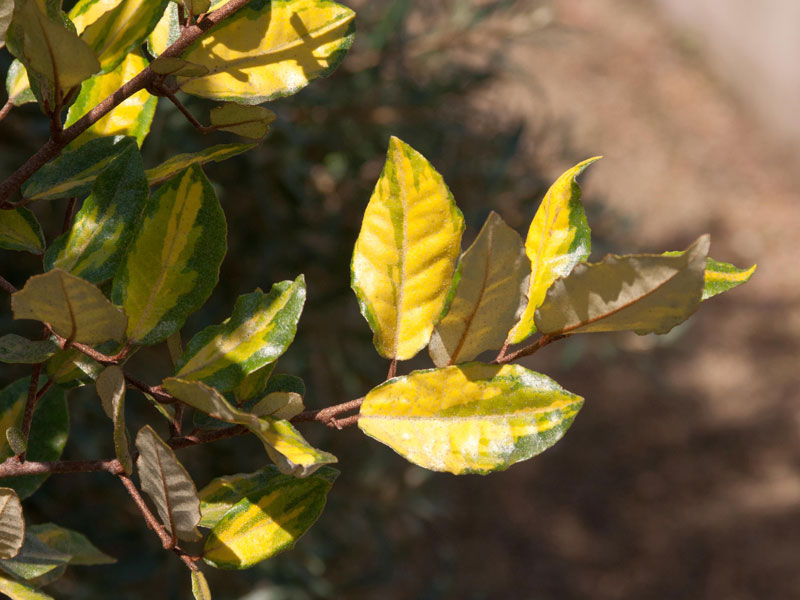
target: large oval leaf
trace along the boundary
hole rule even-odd
[[[581,398],[566,391],[551,379],[517,365],[496,366],[479,363],[468,363],[463,365],[415,372],[407,376],[392,379],[368,392],[361,409],[358,425],[366,434],[387,445],[413,463],[435,471],[447,471],[455,474],[478,473],[482,474],[507,468],[513,464],[539,454],[557,442],[569,427],[583,402]]]
[[[112,296],[117,303],[123,306],[128,317],[128,337],[136,343],[148,345],[162,341],[181,328],[187,317],[204,303],[217,283],[219,268],[226,250],[226,227],[225,218],[213,188],[199,167],[193,166],[160,187],[150,198],[145,209],[142,223],[114,280]]]
[[[464,226],[463,218],[442,178],[424,157],[399,139],[392,137],[383,171],[366,209],[361,230],[353,253],[351,285],[358,299],[361,310],[374,332],[374,346],[383,357],[403,360],[411,358],[428,343],[434,326],[443,310],[460,250],[460,241]]]
[[[250,487],[238,503],[228,510],[215,525],[205,544],[203,557],[206,562],[218,568],[233,569],[244,569],[294,546],[295,542],[310,528],[320,515],[324,507],[328,493],[339,472],[334,469],[324,467],[306,479],[298,479],[272,471],[272,476],[261,481],[257,487]]]
[[[0,248],[25,251],[35,254],[43,254],[45,243],[41,227],[32,212],[25,208],[19,208],[12,210],[0,210]]]
[[[17,555],[22,546],[25,535],[25,526],[20,499],[12,488],[0,487],[0,559],[10,559]]]
[[[177,377],[187,380],[200,380],[222,392],[233,389],[250,373],[276,360],[289,346],[294,338],[306,295],[304,278],[301,274],[295,281],[285,281],[275,284],[267,295],[260,291],[238,297],[232,316],[220,325],[209,327],[198,334],[190,341],[177,366]]]
[[[531,263],[531,275],[528,292],[528,303],[517,325],[510,331],[508,338],[511,343],[520,343],[536,331],[534,313],[544,300],[546,293],[556,278],[566,276],[577,263],[587,258],[590,252],[590,231],[580,199],[581,190],[575,179],[586,167],[601,158],[596,157],[584,161],[562,174],[548,191],[538,209],[529,229],[526,241],[526,252]]]
[[[621,256],[609,255],[601,263],[577,265],[569,276],[554,282],[541,306],[536,312],[536,324],[541,332],[548,335],[627,330],[642,334],[653,333],[664,334],[696,312],[704,287],[704,273],[710,241],[708,235],[703,235],[684,252],[673,256],[641,254]]]
[[[493,350],[501,348],[511,327],[515,324],[526,301],[525,293],[529,271],[523,243],[518,233],[508,226],[497,213],[492,212],[474,242],[462,256],[458,285],[449,310],[434,331],[429,348],[434,363],[439,367],[472,360],[485,350]]]

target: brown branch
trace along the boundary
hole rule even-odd
[[[2,121],[9,113],[14,106],[13,101],[9,98],[5,104],[4,104],[0,110],[0,121]]]
[[[24,475],[33,475],[63,473],[90,472],[108,472],[115,475],[125,470],[117,459],[101,460],[57,461],[45,462],[27,461],[23,462],[17,457],[10,457],[0,464],[0,478]]]
[[[307,422],[314,421],[319,422],[331,427],[340,428],[335,423],[338,416],[351,411],[360,408],[363,402],[363,398],[359,398],[348,402],[318,410],[306,411],[294,417],[290,422]]]
[[[66,207],[62,229],[62,234],[67,232],[71,228],[73,219],[74,218],[77,201],[77,197],[71,197],[68,202],[67,209]]]
[[[35,408],[39,398],[38,391],[39,380],[43,365],[41,362],[33,365],[24,411],[21,427],[22,436],[25,441],[26,450],[21,453],[19,457],[20,461],[24,462],[27,451],[27,445],[31,427],[33,415]]]
[[[550,343],[568,337],[567,335],[553,335],[543,334],[533,343],[517,351],[510,354],[505,354],[505,346],[496,359],[491,363],[496,364],[508,364],[520,358],[531,355]]]
[[[398,363],[397,359],[392,359],[392,360],[390,364],[387,376],[387,380],[394,378],[396,374],[397,368],[397,363]]]
[[[199,122],[183,103],[177,97],[172,91],[163,88],[159,88],[159,92],[169,99],[184,116],[190,124],[203,134],[217,130],[215,127],[206,126]]]
[[[4,278],[5,277],[0,276],[0,286],[5,292],[9,294],[13,294],[18,291],[16,287]]]

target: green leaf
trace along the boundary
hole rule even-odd
[[[132,474],[133,468],[129,438],[125,422],[124,408],[125,392],[125,380],[123,370],[118,365],[112,365],[105,368],[98,376],[96,382],[96,390],[101,399],[105,412],[113,420],[113,439],[116,456],[127,474]]]
[[[258,144],[225,144],[210,147],[196,153],[177,154],[160,165],[146,171],[146,176],[151,186],[162,183],[183,170],[193,165],[199,166],[211,161],[220,162],[254,148]]]
[[[200,504],[195,485],[187,472],[177,459],[173,450],[159,438],[149,425],[139,430],[135,443],[140,454],[136,463],[140,478],[142,488],[154,502],[161,520],[171,535],[186,541],[195,541],[201,537],[196,527],[200,519]]]
[[[267,395],[256,403],[250,410],[251,413],[259,417],[268,416],[284,420],[290,420],[301,413],[305,409],[302,398],[299,394],[292,392],[274,392]]]
[[[215,567],[225,569],[245,569],[278,553],[292,548],[297,540],[311,527],[321,514],[329,491],[338,474],[335,469],[324,467],[306,479],[298,479],[270,471],[263,471],[241,479],[229,481],[225,497],[216,501],[223,503],[229,502],[239,494],[242,498],[228,510],[214,526],[206,541],[204,549],[204,560]],[[253,476],[257,481],[255,487],[248,479]],[[236,488],[241,484],[245,491]]]
[[[0,559],[10,559],[17,555],[22,547],[25,534],[25,526],[20,499],[12,488],[0,487]]]
[[[91,195],[85,200],[81,209],[76,215],[71,229],[57,238],[50,246],[45,254],[44,264],[47,269],[60,268],[93,283],[102,283],[113,276],[122,260],[132,239],[149,194],[149,189],[138,150],[135,146],[129,146],[127,150],[119,155],[95,180]]]
[[[48,323],[56,333],[72,341],[88,344],[100,343],[110,339],[123,340],[127,320],[124,312],[110,303],[96,286],[82,279],[55,267],[49,272],[31,277],[22,289],[12,295],[12,308],[15,319],[33,319]]]
[[[59,387],[52,387],[37,403],[33,417],[28,441],[27,460],[34,461],[55,461],[60,457],[69,433],[69,419],[65,394]],[[8,428],[21,426],[29,385],[29,378],[22,378],[0,390],[0,431],[6,432]],[[46,475],[28,475],[4,478],[2,483],[7,487],[13,488],[22,499],[29,497],[47,479]],[[15,454],[4,438],[0,443],[0,462]]]
[[[747,269],[740,269],[731,264],[727,263],[719,262],[709,257],[706,264],[704,275],[704,287],[702,295],[702,301],[729,290],[748,281],[756,269],[757,265],[754,265]]]
[[[472,360],[485,350],[493,350],[502,348],[509,330],[517,321],[526,301],[525,293],[528,281],[528,266],[523,243],[519,235],[505,223],[497,213],[492,212],[474,242],[461,257],[461,273],[457,289],[449,310],[437,326],[431,339],[429,350],[434,363],[440,367],[450,364]]]
[[[14,456],[19,456],[25,452],[27,448],[27,442],[21,429],[15,426],[10,426],[5,433],[7,442]]]
[[[51,340],[47,340],[33,341],[15,334],[6,334],[0,338],[0,362],[15,364],[34,364],[43,362],[58,352],[60,349],[57,343]]]
[[[642,254],[622,256],[609,255],[601,263],[577,265],[569,276],[556,281],[548,292],[545,300],[536,313],[536,326],[546,335],[627,330],[632,330],[639,334],[655,333],[663,334],[685,320],[695,312],[701,299],[704,283],[704,273],[709,245],[709,235],[703,235],[684,252],[676,256]]]
[[[191,77],[202,76],[208,73],[208,69],[200,65],[197,65],[181,59],[173,57],[158,57],[150,65],[152,71],[162,75],[179,75],[187,77]]]
[[[26,198],[35,200],[63,198],[73,196],[82,196],[89,193],[96,178],[118,155],[124,152],[131,146],[135,146],[135,141],[127,137],[107,137],[93,140],[76,149],[64,151],[59,157],[48,163],[28,180],[22,190],[22,195]]]
[[[234,389],[234,393],[236,400],[240,405],[246,401],[257,397],[262,394],[266,388],[277,362],[271,362],[247,375]]]
[[[191,571],[191,582],[192,592],[195,600],[212,600],[211,592],[205,577],[201,571]]]
[[[178,76],[178,82],[183,92],[206,98],[256,104],[296,93],[315,79],[329,75],[336,69],[353,42],[355,13],[350,9],[329,0],[285,0],[279,1],[253,0],[214,28],[185,51],[180,58],[208,69],[208,75],[190,78]],[[154,54],[160,54],[174,38],[173,18],[167,17],[160,22],[149,41]]]
[[[175,378],[164,379],[163,386],[168,392],[186,404],[217,419],[231,423],[242,425],[259,438],[271,459],[283,473],[289,474],[299,477],[307,477],[323,465],[337,462],[336,457],[326,452],[320,451],[310,446],[289,422],[268,417],[260,417],[235,408],[217,391],[201,382],[193,381],[185,381]]]
[[[18,106],[26,103],[35,102],[36,98],[30,87],[27,71],[22,63],[16,58],[9,68],[6,78],[6,89],[9,100],[13,105]]]
[[[258,291],[239,297],[235,303],[232,316],[220,325],[208,327],[195,336],[189,343],[177,366],[176,376],[182,379],[202,381],[222,392],[234,389],[249,374],[274,361],[285,352],[293,340],[306,295],[304,278],[301,274],[295,281],[285,281],[275,284],[268,294]]]
[[[62,527],[53,523],[46,523],[28,527],[28,534],[34,536],[40,541],[49,547],[69,557],[68,561],[69,565],[90,566],[116,563],[116,559],[107,555],[98,549],[82,534],[76,531]]]
[[[236,134],[246,138],[259,140],[267,135],[270,125],[276,118],[275,113],[265,107],[244,105],[233,103],[226,103],[211,109],[210,114],[211,125],[219,130]]]
[[[211,0],[183,0],[183,4],[188,14],[195,16],[208,12],[211,5]]]
[[[226,251],[226,227],[225,218],[213,188],[199,167],[192,166],[163,185],[151,195],[145,208],[142,223],[114,279],[112,299],[123,306],[128,317],[128,337],[137,344],[150,345],[162,341],[181,328],[187,317],[204,303],[217,283],[220,264]]]
[[[25,251],[39,255],[44,254],[45,243],[41,227],[32,212],[25,208],[19,208],[11,210],[0,210],[0,248]]]
[[[72,143],[71,147],[79,146],[92,139],[107,136],[122,135],[134,137],[140,147],[148,133],[156,110],[157,99],[145,90],[141,90],[125,100],[83,133]],[[137,50],[127,55],[118,66],[108,73],[96,75],[82,84],[79,95],[71,106],[67,115],[65,127],[72,125],[107,97],[149,65]]]
[[[242,473],[215,478],[198,492],[201,502],[201,520],[199,526],[211,529],[218,523],[225,513],[243,499],[255,494],[260,496],[269,492],[270,484],[274,487],[276,482],[285,482],[295,480],[290,476],[281,474],[277,467],[273,465],[268,465],[253,473]],[[323,470],[334,470],[326,466]]]
[[[30,582],[34,585],[40,585],[42,581],[49,582],[61,575],[70,558],[69,555],[47,545],[35,535],[26,535],[22,548],[14,558],[0,561],[0,568],[16,577]]]
[[[104,367],[95,361],[74,348],[68,348],[57,353],[46,362],[45,367],[48,377],[60,386],[68,388],[80,387],[94,381]]]
[[[169,0],[120,0],[82,31],[81,37],[98,55],[103,73],[108,73],[123,61],[126,56],[140,46],[154,28],[166,9]]]
[[[463,218],[442,178],[424,157],[399,139],[391,137],[385,166],[367,207],[352,259],[351,285],[358,299],[361,311],[374,333],[373,343],[380,354],[387,358],[403,360],[411,358],[427,345],[447,299],[460,249],[460,241],[464,226]]]
[[[10,600],[54,600],[52,597],[31,587],[0,575],[0,592],[6,594]]]
[[[510,343],[522,342],[536,331],[534,316],[536,310],[544,301],[546,292],[557,278],[567,276],[576,264],[588,257],[590,252],[590,231],[580,199],[581,190],[575,179],[584,169],[602,157],[594,157],[580,163],[561,175],[548,191],[538,209],[530,226],[525,246],[527,255],[531,263],[531,276],[529,281],[528,302],[519,321],[507,336]]]
[[[167,337],[166,342],[167,346],[173,368],[177,368],[178,363],[183,353],[182,340],[180,330]]]
[[[458,474],[471,473],[483,474],[507,468],[517,462],[533,457],[555,444],[565,433],[582,405],[583,399],[566,391],[551,379],[517,365],[490,365],[479,363],[467,363],[462,365],[414,372],[409,375],[392,379],[368,392],[360,411],[359,426],[366,434],[387,445],[411,462],[428,469]]]

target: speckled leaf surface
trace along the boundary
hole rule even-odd
[[[191,588],[195,600],[212,600],[210,589],[206,579],[202,571],[191,571]]]
[[[10,559],[17,555],[22,546],[25,535],[25,526],[20,499],[12,488],[0,487],[0,559]]]
[[[225,218],[213,188],[199,167],[192,166],[164,184],[151,195],[145,208],[142,222],[129,250],[114,279],[112,297],[115,302],[123,306],[128,317],[128,337],[136,343],[148,345],[162,341],[181,328],[187,317],[204,303],[217,283],[219,268],[226,250],[226,227]]]
[[[399,139],[392,137],[383,171],[367,206],[351,263],[351,285],[357,297],[361,311],[374,333],[373,343],[380,354],[387,358],[403,360],[411,358],[429,342],[433,329],[445,305],[459,254],[461,237],[464,227],[463,218],[442,178],[424,157]]]
[[[27,531],[49,547],[69,556],[69,564],[73,565],[88,566],[116,563],[116,560],[98,549],[81,533],[52,523],[46,523],[30,526]]]
[[[133,464],[130,449],[130,443],[125,420],[125,380],[123,370],[117,365],[109,365],[98,376],[95,383],[97,392],[100,397],[105,412],[113,420],[113,440],[116,457],[120,462],[126,473],[131,474],[133,470]]]
[[[531,264],[531,273],[528,292],[528,302],[519,321],[509,333],[508,338],[511,343],[520,343],[536,331],[534,316],[536,310],[543,302],[547,291],[556,279],[568,275],[575,265],[590,255],[590,231],[581,200],[581,190],[576,179],[581,172],[601,157],[595,157],[582,162],[562,174],[547,192],[538,209],[528,231],[525,248]]]
[[[209,327],[199,333],[189,342],[183,355],[178,362],[176,376],[185,380],[200,380],[222,392],[234,389],[247,375],[276,360],[289,346],[294,338],[306,295],[305,282],[302,275],[293,281],[284,281],[274,285],[268,294],[258,291],[238,297],[231,317],[220,325]]]
[[[43,253],[45,248],[45,242],[41,228],[34,214],[26,208],[22,207],[11,210],[0,210],[0,248],[24,251],[39,255]]]
[[[7,73],[5,83],[8,96],[13,105],[18,106],[26,103],[35,102],[36,98],[31,89],[26,68],[17,58],[11,64]]]
[[[43,362],[57,353],[60,349],[57,343],[51,340],[31,340],[15,334],[7,334],[0,337],[0,362],[12,364],[34,364]]]
[[[717,261],[709,257],[707,260],[704,276],[704,287],[702,296],[702,300],[706,300],[749,281],[756,269],[757,265],[753,265],[749,268],[741,269],[731,264]]]
[[[210,147],[195,153],[187,153],[175,155],[156,167],[146,170],[145,174],[151,186],[157,185],[169,179],[181,171],[193,165],[202,165],[211,161],[220,162],[254,148],[257,144],[223,144]]]
[[[479,363],[467,363],[462,365],[416,372],[389,380],[368,393],[361,408],[358,425],[366,434],[387,445],[410,461],[427,469],[450,472],[455,474],[478,473],[482,474],[505,469],[517,462],[533,457],[555,444],[565,433],[582,405],[583,399],[566,391],[548,377],[516,365],[491,365]]]
[[[448,312],[435,328],[429,347],[430,354],[435,364],[440,367],[472,360],[484,351],[501,349],[510,328],[516,323],[525,304],[529,267],[523,242],[517,232],[508,226],[497,213],[492,212],[474,242],[462,256],[458,284]]]
[[[198,493],[201,500],[201,527],[212,528],[217,524],[224,514],[245,497],[255,494],[261,495],[261,492],[277,479],[281,481],[295,478],[281,474],[277,467],[273,465],[269,465],[257,471],[250,473],[242,473],[215,478]]]
[[[62,575],[69,561],[69,555],[47,545],[35,535],[26,535],[23,546],[18,554],[12,559],[0,561],[0,569],[18,578],[37,586],[54,580]]]
[[[53,597],[31,587],[13,580],[13,579],[0,576],[0,592],[4,593],[11,600],[54,600]]]

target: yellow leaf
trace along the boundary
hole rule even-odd
[[[233,133],[251,139],[262,139],[269,130],[269,125],[275,120],[276,116],[271,110],[260,106],[252,106],[233,103],[226,103],[211,109],[210,114],[211,124],[217,129]]]

